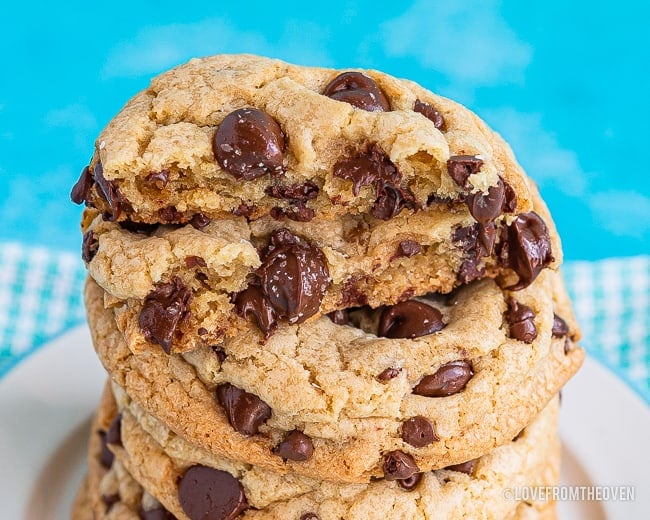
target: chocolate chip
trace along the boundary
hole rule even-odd
[[[354,275],[345,281],[341,290],[341,298],[338,304],[346,308],[357,306],[362,306],[368,304],[368,296],[360,290],[358,286],[360,279],[358,275]]]
[[[400,242],[398,246],[396,254],[390,260],[401,257],[405,257],[409,258],[414,256],[420,253],[422,249],[421,245],[417,242],[413,240],[408,239]]]
[[[242,484],[228,472],[223,471],[200,465],[196,465],[189,468],[180,479],[178,483],[178,499],[183,510],[191,520],[233,520],[249,507],[247,501]]]
[[[275,198],[292,200],[293,201],[306,201],[314,199],[318,196],[319,189],[317,185],[309,181],[302,184],[282,185],[278,184],[278,185],[269,186],[265,189],[265,193],[271,197]]]
[[[213,141],[213,151],[216,159],[223,169],[238,179],[249,180],[255,179],[268,173],[272,175],[278,175],[283,173],[283,151],[285,143],[284,134],[276,121],[266,113],[260,110],[252,108],[243,108],[235,111],[227,115],[221,123],[215,133]]]
[[[110,450],[107,443],[105,430],[98,430],[97,433],[100,437],[101,441],[100,464],[108,470],[112,465],[114,460],[114,454]]]
[[[461,187],[465,188],[470,175],[471,175],[479,172],[483,164],[483,160],[477,156],[467,155],[460,155],[456,156],[451,156],[447,162],[447,171],[456,184]]]
[[[255,206],[250,206],[246,204],[242,203],[240,203],[238,207],[232,211],[233,215],[238,216],[242,216],[247,218],[251,216],[255,209]]]
[[[508,301],[508,309],[506,313],[506,319],[509,324],[509,333],[511,338],[530,344],[534,341],[538,334],[536,326],[534,321],[535,317],[534,311],[529,307],[511,298]]]
[[[198,214],[193,215],[189,222],[195,229],[199,230],[204,228],[210,223],[210,219],[201,213],[196,213]]]
[[[475,464],[478,459],[474,459],[458,464],[448,466],[443,469],[460,472],[467,474],[471,476],[473,473]]]
[[[563,348],[565,356],[566,355],[569,355],[568,354],[572,349],[572,345],[568,337],[567,339],[566,337]]]
[[[313,245],[300,240],[284,228],[276,232],[272,235],[270,244],[266,251],[264,260],[258,271],[264,296],[275,310],[278,316],[287,318],[290,324],[300,323],[318,312],[323,296],[329,285],[329,272],[324,255],[320,249]]]
[[[224,408],[230,424],[238,432],[247,436],[257,434],[259,428],[271,415],[271,408],[263,401],[258,397],[228,383],[225,383],[218,386],[216,391],[219,402]]]
[[[235,308],[238,314],[248,319],[254,319],[258,327],[264,334],[267,340],[277,327],[277,313],[265,297],[260,287],[251,285],[246,289],[237,294],[234,299]]]
[[[177,326],[189,316],[189,305],[193,298],[192,290],[184,285],[180,278],[174,277],[171,282],[162,284],[157,287],[146,296],[139,318],[139,326],[146,340],[161,346],[165,352],[170,353],[172,342]]]
[[[463,390],[474,374],[472,364],[465,360],[457,360],[442,365],[434,374],[425,376],[420,381],[415,387],[413,391],[414,394],[429,397],[443,397],[455,394]]]
[[[516,210],[517,206],[517,195],[515,191],[510,184],[504,181],[503,180],[505,192],[505,197],[503,209],[505,213],[512,213]]]
[[[309,512],[304,514],[300,517],[300,520],[320,520],[318,516],[314,513]]]
[[[445,325],[442,320],[442,315],[439,310],[427,304],[414,300],[408,300],[392,306],[385,307],[381,315],[377,335],[381,337],[394,338],[415,338],[434,333],[443,329]]]
[[[155,508],[147,510],[140,510],[140,518],[143,520],[177,520],[175,516],[164,508],[163,506],[159,506]]]
[[[399,214],[403,209],[416,209],[415,197],[409,190],[392,183],[387,182],[382,184],[380,183],[376,184],[377,197],[371,212],[372,216],[381,220],[388,220],[393,218]]]
[[[558,315],[554,314],[552,329],[552,333],[553,337],[561,338],[568,335],[569,331],[568,323]]]
[[[332,322],[338,325],[349,325],[349,314],[347,310],[337,310],[327,314]]]
[[[191,269],[195,267],[207,267],[206,261],[202,257],[193,255],[185,256],[185,264],[187,269]]]
[[[461,284],[467,284],[475,280],[483,278],[485,274],[485,270],[484,266],[479,266],[479,261],[475,258],[471,258],[465,260],[462,262],[457,275],[458,279]]]
[[[367,76],[358,72],[346,72],[339,75],[330,82],[325,88],[323,95],[339,101],[346,102],[356,107],[364,110],[373,112],[382,111],[390,111],[390,105],[383,92],[374,80]]]
[[[402,480],[411,478],[415,474],[419,472],[419,469],[412,456],[398,450],[387,453],[384,457],[383,468],[384,475],[386,480]]]
[[[105,440],[107,444],[122,445],[121,434],[121,428],[122,414],[120,413],[115,416],[115,417],[110,424],[108,430],[106,434]]]
[[[120,496],[117,492],[116,494],[107,495],[103,494],[101,495],[101,499],[104,504],[105,504],[107,514],[111,509],[112,507],[115,503],[120,502]]]
[[[418,99],[415,102],[413,110],[416,112],[420,113],[433,122],[435,128],[440,129],[444,126],[444,120],[442,116],[438,110],[428,103],[422,101]]]
[[[82,258],[84,262],[88,263],[92,261],[98,250],[99,245],[99,241],[95,236],[92,230],[90,230],[83,235],[82,246]]]
[[[80,204],[86,201],[94,183],[93,177],[88,166],[86,166],[82,171],[80,177],[73,187],[71,191],[70,197],[73,203]]]
[[[169,178],[169,170],[162,170],[159,172],[152,172],[145,177],[145,182],[149,184],[153,185],[159,189],[163,188],[167,185]]]
[[[404,479],[398,479],[397,484],[406,491],[410,491],[414,490],[419,483],[422,477],[422,473],[414,473],[411,477]]]
[[[501,243],[501,249],[499,255],[502,265],[512,268],[519,277],[519,282],[506,288],[510,290],[519,290],[528,286],[537,277],[541,270],[554,261],[551,249],[551,243],[547,228],[542,219],[534,212],[520,214],[506,229],[506,240]]]
[[[97,163],[94,168],[93,173],[93,177],[99,189],[98,191],[110,207],[110,212],[103,215],[104,219],[110,221],[117,221],[122,213],[132,211],[129,203],[124,197],[115,182],[106,180],[103,174],[103,167],[101,163]]]
[[[433,425],[424,417],[420,416],[416,416],[409,419],[402,424],[402,431],[401,435],[403,440],[407,443],[415,447],[419,448],[427,446],[433,442],[440,440],[434,432]]]
[[[299,461],[306,461],[313,455],[314,447],[311,438],[298,430],[292,430],[285,438],[285,439],[281,442],[273,449],[273,453],[286,460]]]
[[[271,208],[269,213],[272,218],[279,221],[284,220],[285,217],[298,222],[310,222],[315,216],[315,211],[311,208],[306,207],[303,202],[298,201],[294,205],[287,209],[276,207]]]
[[[217,357],[221,364],[222,363],[223,363],[227,357],[227,355],[225,351],[220,347],[216,346],[212,346],[212,350]]]
[[[502,213],[505,202],[505,187],[503,181],[499,180],[496,186],[490,186],[487,193],[478,192],[468,195],[466,200],[469,211],[473,218],[481,224],[486,225],[498,217]]]
[[[126,219],[128,220],[123,220],[118,223],[120,227],[126,230],[131,232],[149,235],[158,228],[158,224],[152,224],[136,222]]]
[[[395,368],[389,367],[375,377],[381,382],[386,382],[398,376],[401,371],[401,368]]]

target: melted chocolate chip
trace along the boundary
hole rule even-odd
[[[247,436],[257,434],[260,426],[271,417],[271,408],[263,401],[255,395],[247,392],[228,383],[225,383],[218,386],[216,391],[219,402],[224,408],[230,424],[238,432]]]
[[[337,310],[327,314],[332,322],[338,325],[349,325],[349,314],[347,310]]]
[[[189,468],[179,480],[178,485],[178,499],[183,510],[191,520],[208,520],[212,519],[225,520],[233,520],[249,507],[247,501],[242,484],[234,477],[230,473],[200,465],[196,465]]]
[[[107,432],[106,433],[105,440],[107,444],[114,444],[120,446],[122,445],[121,434],[121,426],[122,414],[120,413],[115,416],[111,423]]]
[[[213,151],[216,159],[223,169],[238,179],[249,180],[255,179],[268,173],[272,175],[279,175],[283,173],[283,151],[285,143],[283,132],[277,122],[265,112],[252,108],[243,108],[235,111],[226,116],[215,133],[213,141]]]
[[[216,346],[212,346],[212,350],[217,357],[221,364],[222,363],[226,360],[227,356],[226,352],[220,347]]]
[[[206,261],[202,257],[193,255],[185,256],[185,264],[188,269],[191,269],[195,267],[207,267]]]
[[[413,240],[408,239],[400,242],[398,246],[396,254],[392,258],[392,259],[401,257],[405,257],[409,258],[414,256],[420,253],[422,249],[421,245],[417,242]]]
[[[320,520],[318,516],[314,513],[309,512],[304,514],[300,517],[300,520]]]
[[[481,224],[486,225],[498,217],[502,213],[505,203],[505,186],[503,181],[499,180],[496,186],[490,187],[487,193],[478,192],[468,195],[466,202],[470,213],[475,220]]]
[[[136,222],[129,220],[123,220],[118,223],[120,227],[126,230],[131,232],[149,235],[158,228],[158,224],[151,224]]]
[[[572,345],[569,339],[570,338],[566,338],[564,343],[563,350],[565,355],[568,355],[571,350],[572,350]]]
[[[471,175],[479,172],[483,164],[483,160],[476,156],[468,155],[459,155],[450,157],[447,162],[447,171],[456,184],[461,187],[465,188],[470,175]]]
[[[175,516],[164,508],[162,505],[153,509],[145,510],[140,510],[140,518],[143,520],[177,520]]]
[[[84,262],[88,263],[92,261],[98,250],[99,245],[99,241],[95,236],[92,229],[83,235],[82,246],[82,258]]]
[[[445,325],[442,320],[442,315],[439,310],[427,304],[414,300],[408,300],[392,306],[385,307],[381,315],[377,336],[391,338],[415,338],[434,333],[443,329]]]
[[[402,480],[411,478],[414,474],[419,473],[419,469],[412,456],[398,450],[387,453],[384,457],[383,468],[384,475],[386,480]]]
[[[414,490],[419,483],[422,477],[422,473],[414,473],[411,477],[404,479],[397,479],[397,483],[400,487],[406,491],[410,491]]]
[[[364,110],[373,112],[380,111],[390,111],[390,104],[381,89],[373,79],[365,75],[358,72],[346,72],[339,75],[330,82],[325,88],[323,95],[339,101],[346,102],[356,107]]]
[[[324,255],[320,249],[310,244],[300,241],[287,230],[280,230],[271,237],[271,243],[267,249],[264,260],[258,271],[262,289],[265,297],[280,317],[286,317],[291,324],[300,323],[318,312],[323,296],[329,285],[329,272]]]
[[[160,189],[164,188],[167,184],[169,179],[169,170],[162,170],[159,172],[152,172],[145,177],[145,182],[154,186]]]
[[[70,197],[72,201],[77,204],[80,204],[86,201],[94,183],[93,177],[88,166],[86,166],[82,171],[80,177],[73,187],[71,191]]]
[[[503,211],[507,213],[512,213],[516,210],[517,206],[517,195],[515,191],[510,184],[504,181],[503,180],[505,192],[505,198],[504,202]]]
[[[255,209],[255,206],[250,206],[246,204],[242,203],[240,203],[238,207],[232,211],[233,215],[238,216],[242,216],[247,218],[251,216]]]
[[[315,211],[311,208],[306,207],[304,202],[298,201],[292,207],[285,209],[278,207],[274,207],[269,211],[270,216],[276,220],[280,221],[286,218],[299,222],[310,222],[315,216]]]
[[[377,197],[371,212],[372,216],[378,219],[385,220],[391,219],[398,215],[403,209],[416,209],[415,196],[408,190],[389,182],[381,184],[377,183],[376,186]]]
[[[428,103],[422,101],[417,99],[414,105],[413,110],[423,115],[431,121],[433,122],[435,128],[440,129],[444,126],[444,120],[442,116],[438,110]]]
[[[471,476],[473,473],[475,464],[478,459],[473,459],[468,461],[458,464],[448,466],[444,469],[453,471],[460,472],[467,474]]]
[[[189,316],[189,305],[193,298],[192,292],[178,277],[174,277],[171,282],[160,285],[146,296],[139,318],[139,326],[146,340],[159,345],[170,354],[172,342],[177,326]]]
[[[265,190],[266,194],[273,198],[286,199],[293,201],[306,201],[314,199],[318,196],[319,189],[317,185],[309,181],[302,184],[284,185],[277,184],[279,185],[268,186]]]
[[[112,466],[114,459],[114,454],[109,450],[106,438],[106,430],[98,430],[97,433],[100,437],[101,443],[100,462],[102,466],[108,469]]]
[[[554,261],[551,249],[551,243],[547,228],[542,219],[534,212],[520,214],[507,228],[505,241],[501,243],[500,260],[504,266],[512,268],[519,277],[519,282],[507,288],[514,291],[527,287],[537,277],[541,270]]]
[[[341,291],[341,300],[337,303],[346,308],[357,306],[362,306],[368,304],[368,296],[359,289],[358,284],[361,279],[357,276],[352,276],[345,282]]]
[[[537,336],[538,332],[534,321],[535,317],[534,311],[529,307],[520,303],[513,299],[508,299],[508,309],[506,313],[506,319],[509,324],[509,333],[511,338],[528,343],[532,343]]]
[[[197,213],[191,218],[189,222],[195,229],[199,230],[204,228],[210,223],[210,219],[201,213]]]
[[[115,503],[120,502],[120,496],[117,492],[116,494],[107,495],[103,494],[101,495],[101,499],[104,504],[105,504],[107,514],[111,509],[112,507]]]
[[[565,320],[558,315],[554,314],[552,329],[552,335],[555,337],[560,338],[568,335],[569,331],[569,327]]]
[[[470,362],[463,360],[457,360],[442,365],[434,374],[425,376],[421,380],[415,387],[413,391],[414,394],[429,397],[443,397],[455,394],[463,390],[474,374],[472,366]]]
[[[485,270],[484,266],[479,266],[479,261],[475,258],[471,258],[463,261],[459,269],[457,276],[460,283],[464,285],[469,283],[472,281],[483,278],[485,274]]]
[[[277,313],[265,297],[260,287],[250,285],[247,289],[235,295],[234,303],[237,313],[247,319],[254,319],[258,327],[264,334],[267,340],[277,327]]]
[[[398,376],[401,371],[401,368],[395,368],[389,367],[375,377],[381,382],[386,382]]]
[[[277,445],[273,450],[273,453],[286,460],[299,461],[305,461],[311,458],[314,451],[314,447],[311,438],[298,430],[293,430],[286,436],[284,440]]]
[[[420,416],[416,416],[409,419],[402,424],[402,439],[407,443],[415,447],[419,448],[427,446],[433,442],[439,440],[434,431],[433,425],[424,417]]]
[[[123,212],[128,212],[132,210],[129,204],[120,191],[116,183],[112,181],[106,180],[103,174],[103,168],[101,163],[97,163],[94,168],[93,173],[93,177],[98,187],[98,191],[110,207],[110,212],[103,215],[103,219],[110,221],[116,221]]]

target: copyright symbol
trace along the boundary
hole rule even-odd
[[[513,490],[510,488],[505,488],[503,491],[503,497],[507,500],[509,501],[513,499]]]

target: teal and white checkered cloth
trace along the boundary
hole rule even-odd
[[[650,255],[619,259],[608,259],[596,262],[568,262],[563,269],[567,287],[574,304],[577,317],[584,334],[582,344],[592,356],[598,359],[621,377],[650,404]],[[19,362],[52,338],[82,322],[85,317],[81,295],[85,271],[78,254],[26,247],[18,244],[0,244],[0,378]]]

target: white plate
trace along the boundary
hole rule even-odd
[[[18,366],[0,381],[0,516],[3,520],[68,520],[70,505],[84,470],[89,418],[98,401],[106,376],[94,354],[86,327],[80,327],[50,343]],[[559,518],[570,520],[633,519],[650,518],[648,443],[650,439],[650,410],[638,397],[609,372],[589,358],[580,372],[563,391],[561,434],[564,445],[562,483],[571,486],[586,485],[635,486],[635,501],[579,502],[562,501],[559,505]]]

